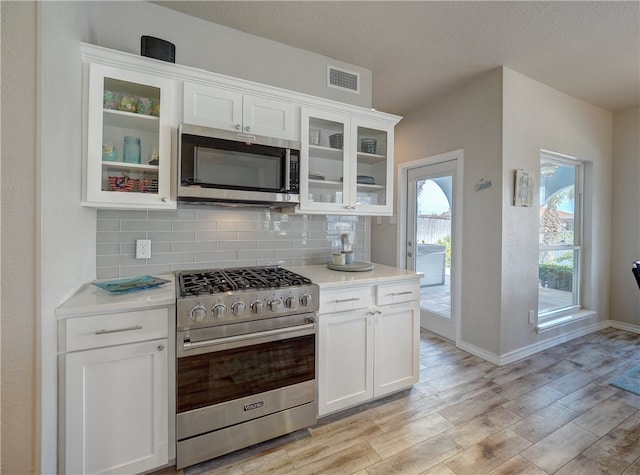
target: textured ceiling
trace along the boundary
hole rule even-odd
[[[307,1],[158,1],[154,3],[209,21],[369,69],[373,72],[373,108],[401,115],[484,71],[503,65],[566,93],[608,110],[614,111],[637,105],[640,101],[640,0],[622,2],[608,1],[515,1],[511,2],[417,1],[410,2],[362,1],[353,2]]]

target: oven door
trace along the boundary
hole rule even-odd
[[[177,435],[179,440],[296,407],[315,402],[315,323],[305,323],[291,327],[263,329],[259,331],[212,338],[208,338],[207,332],[228,332],[231,325],[178,333],[177,386]],[[314,314],[302,318],[313,321]]]

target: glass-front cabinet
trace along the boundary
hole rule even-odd
[[[392,215],[393,127],[394,125],[326,111],[302,109],[302,150],[301,157],[300,212],[360,215]]]
[[[170,123],[175,110],[175,81],[140,72],[89,62],[88,69],[86,162],[83,204],[87,206],[110,208],[176,208],[171,156],[172,150],[172,130]]]

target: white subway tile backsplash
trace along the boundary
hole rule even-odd
[[[117,243],[111,243],[107,244],[97,244],[96,249],[96,255],[111,255],[120,254],[121,250],[121,245]]]
[[[213,252],[201,252],[195,253],[195,262],[206,261],[233,260],[237,259],[238,255],[238,251],[215,251]]]
[[[219,221],[218,224],[218,229],[222,231],[256,231],[258,228],[258,223],[255,221]]]
[[[370,261],[370,217],[319,216],[288,214],[266,209],[234,209],[183,205],[177,210],[155,211],[137,211],[99,210],[97,223],[96,272],[98,278],[113,278],[147,274],[158,274],[184,270],[265,265],[299,266],[324,264],[330,262],[332,250],[340,245],[340,234],[346,232],[352,235],[356,261]],[[152,258],[144,260],[135,259],[135,239],[152,239]]]
[[[149,219],[153,220],[157,220],[164,219],[175,221],[180,220],[195,220],[195,216],[196,214],[195,210],[187,209],[179,209],[175,210],[149,210]]]
[[[270,240],[258,241],[257,244],[258,249],[289,249],[293,248],[293,242],[287,239],[275,240]]]
[[[106,243],[110,243],[131,242],[137,239],[146,239],[146,232],[142,231],[138,231],[136,232],[97,232],[96,239],[98,244]]]
[[[239,240],[235,241],[218,241],[218,249],[223,250],[253,250],[257,249],[257,240]]]
[[[176,231],[192,230],[193,231],[214,231],[218,229],[218,224],[216,221],[206,220],[182,220],[180,221],[173,221],[173,230]]]
[[[101,220],[97,222],[97,232],[104,231],[120,231],[120,220],[104,219],[106,220]]]
[[[144,210],[99,210],[98,220],[105,219],[105,220],[112,219],[122,220],[131,219],[135,219],[144,220],[148,219],[148,211]]]
[[[214,251],[218,250],[218,241],[195,241],[193,242],[176,242],[170,243],[170,252],[195,252],[210,251]]]
[[[172,264],[192,262],[196,262],[195,258],[196,254],[191,252],[179,253],[155,253],[153,250],[153,243],[152,246],[152,257],[148,260],[151,265],[166,264]]]
[[[232,231],[198,231],[196,234],[196,241],[215,241],[238,240],[238,232]]]
[[[174,231],[166,232],[156,231],[152,231],[147,233],[147,237],[153,241],[174,242],[192,242],[196,240],[196,233],[192,231]]]

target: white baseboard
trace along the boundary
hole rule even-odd
[[[619,329],[638,334],[640,334],[640,325],[636,325],[610,320],[610,326],[614,328]]]
[[[461,339],[457,347],[469,353],[493,364],[500,365],[500,357],[493,353],[487,351],[472,344],[466,342]]]
[[[607,320],[576,329],[543,341],[513,351],[500,356],[461,340],[458,346],[462,350],[481,358],[491,363],[501,366],[512,363],[571,340],[605,329],[611,326],[612,327],[636,333],[640,333],[640,327],[613,321]]]

